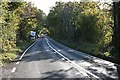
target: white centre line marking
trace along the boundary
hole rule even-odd
[[[15,67],[14,67],[11,72],[14,73],[16,69]]]
[[[15,63],[18,64],[19,64],[19,62]]]
[[[62,58],[60,59],[64,60],[66,59]]]
[[[99,77],[88,71],[75,63],[71,61],[71,60],[64,56],[59,52],[50,45],[49,43],[47,38],[45,38],[46,42],[47,42],[48,46],[50,46],[51,50],[52,49],[61,56],[65,59],[69,61],[71,63],[72,63],[75,68],[84,75],[90,77],[85,73],[87,73],[98,79],[101,79]],[[79,68],[79,69],[78,70],[78,68]]]

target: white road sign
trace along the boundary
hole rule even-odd
[[[35,36],[36,34],[36,32],[32,31],[31,32],[31,36]]]

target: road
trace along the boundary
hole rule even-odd
[[[4,80],[8,78],[12,78],[16,79],[21,78],[27,79],[32,78],[38,79],[39,78],[45,79],[52,78],[75,78],[86,79],[90,79],[103,80],[101,79],[108,80],[112,79],[114,80],[118,79],[117,68],[114,63],[107,61],[103,60],[99,58],[94,57],[81,52],[77,51],[66,46],[61,44],[46,36],[45,37],[37,39],[35,43],[22,55],[21,60],[22,61],[14,62],[12,63],[5,67],[4,67],[3,71],[2,80]]]

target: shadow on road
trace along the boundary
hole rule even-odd
[[[41,74],[45,75],[46,76],[42,79],[54,78],[77,78],[78,75],[74,74],[72,75],[71,75],[73,70],[75,69],[72,67],[66,70],[62,69],[53,71],[46,72]],[[80,75],[79,78],[81,78]],[[74,75],[74,77],[72,76]]]
[[[58,57],[54,58],[49,54],[47,53],[49,52],[43,51],[34,51],[36,52],[28,53],[22,58],[22,61],[30,62],[33,61],[38,61],[51,59],[52,61],[50,62],[53,62],[59,60],[61,58],[56,58]]]
[[[51,61],[51,63],[61,59],[61,57],[49,48],[45,49],[44,45],[45,46],[49,46],[47,45],[46,44],[44,39],[43,41],[39,42],[33,47],[28,51],[27,52],[22,59],[22,61],[28,62],[35,61],[47,60],[50,59]],[[81,62],[85,60],[85,61],[90,63],[94,65],[96,66],[94,67],[106,67],[106,69],[108,65],[104,64],[104,65],[100,63],[98,63],[103,61],[102,60],[98,60],[98,58],[92,56],[86,55],[78,54],[78,52],[71,49],[69,49],[61,45],[58,45],[60,44],[54,42],[53,44],[54,46],[52,47],[56,46],[57,46],[57,47],[59,50],[59,52],[62,51],[62,54],[69,58],[70,60],[75,61],[81,61]],[[52,77],[53,77],[54,74],[54,76],[59,78],[60,77],[66,77],[66,75],[62,72],[66,72],[62,70],[58,70],[60,71],[54,71],[43,73],[41,74],[45,74],[48,75],[47,78]],[[102,73],[97,72],[99,73],[99,76],[104,76],[104,77],[106,76],[107,78],[107,75]],[[111,67],[105,70],[107,70],[113,72],[114,72],[114,68],[113,70]],[[119,75],[120,73],[120,67],[116,66],[117,67],[117,71]],[[93,73],[97,71],[94,71],[95,69],[90,70],[94,72]],[[97,62],[95,61],[97,60],[100,62]],[[96,72],[95,74],[97,74]],[[119,76],[120,78],[120,75]],[[109,77],[108,78],[109,80]]]

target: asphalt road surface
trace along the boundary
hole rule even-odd
[[[21,60],[22,61],[13,62],[10,64],[4,67],[3,66],[2,74],[3,72],[2,79],[3,80],[10,78],[8,79],[16,79],[14,80],[25,78],[22,80],[27,79],[33,78],[36,79],[45,79],[56,78],[54,79],[61,78],[68,78],[80,79],[85,80],[83,79],[104,80],[118,80],[118,77],[117,68],[115,64],[111,62],[103,60],[99,58],[94,57],[78,51],[72,49],[57,42],[50,38],[46,36],[45,37],[37,39],[35,43],[22,55]]]

